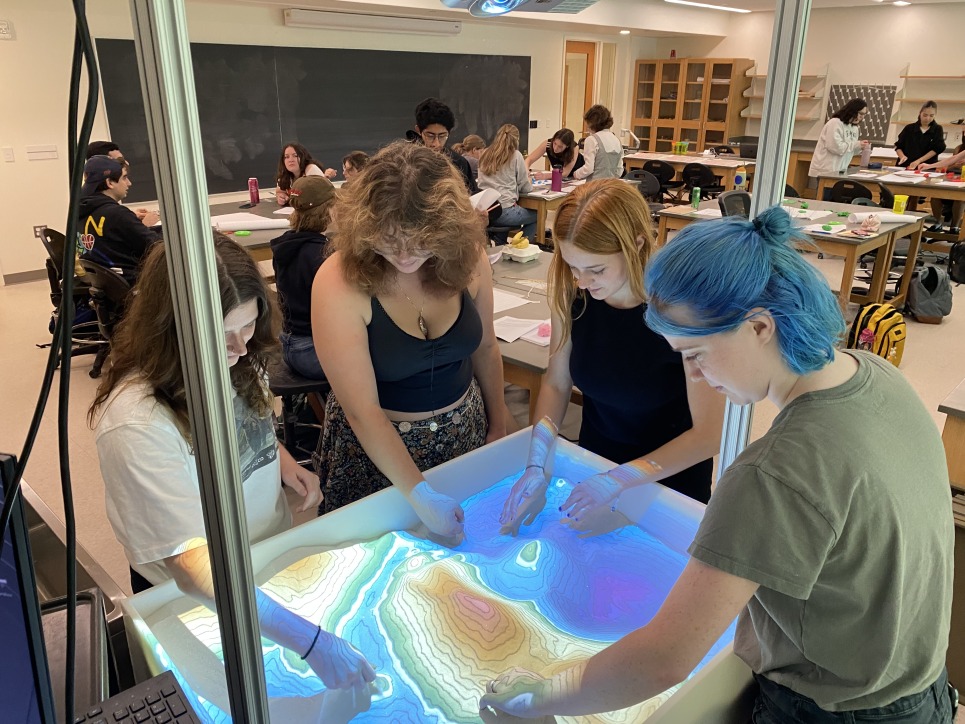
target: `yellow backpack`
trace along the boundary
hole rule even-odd
[[[861,349],[868,350],[893,363],[896,367],[900,365],[905,342],[907,329],[901,313],[889,303],[879,304],[875,303],[862,306],[852,324],[847,339],[847,347],[851,349]]]

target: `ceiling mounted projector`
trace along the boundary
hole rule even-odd
[[[471,15],[478,17],[489,17],[502,15],[515,10],[530,12],[547,12],[575,14],[594,4],[598,0],[441,0],[444,5],[451,8],[468,9]]]

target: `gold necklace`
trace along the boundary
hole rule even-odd
[[[427,324],[423,315],[424,306],[426,301],[425,295],[421,307],[417,308],[411,299],[401,287],[401,284],[399,288],[405,298],[412,308],[418,312],[418,326],[425,339],[429,340],[429,332]]]

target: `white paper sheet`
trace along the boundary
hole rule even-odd
[[[693,215],[702,217],[711,218],[722,218],[722,211],[718,208],[705,208],[693,212]]]
[[[294,208],[290,206],[284,206],[286,207],[281,207],[272,213],[276,215],[281,215],[288,216],[292,214],[294,210]]]
[[[959,181],[949,181],[945,181],[937,182],[935,185],[943,186],[944,187],[961,188],[965,187],[965,182]]]
[[[858,172],[849,174],[849,178],[868,179],[874,179],[878,177],[878,174],[867,172]]]
[[[803,227],[803,231],[808,233],[828,235],[833,235],[841,233],[847,230],[847,226],[843,223],[837,223],[835,224],[811,224]],[[830,226],[830,229],[825,229],[824,226]]]
[[[527,304],[535,302],[533,300],[529,300],[498,288],[493,288],[494,302],[494,313],[498,313]]]
[[[549,334],[541,335],[540,333],[542,325],[546,325],[544,329],[549,330],[550,320],[546,319],[539,322],[539,326],[535,329],[523,335],[519,338],[542,347],[549,346],[551,338]]]
[[[898,175],[902,172],[896,172],[879,177],[877,181],[885,183],[909,183],[914,184],[922,182],[926,180],[926,176],[919,174],[913,174],[910,176]]]
[[[474,209],[479,210],[484,210],[488,209],[498,202],[499,196],[499,192],[491,188],[487,188],[471,196],[471,201]]]
[[[290,225],[287,218],[267,218],[249,213],[233,213],[211,217],[211,223],[222,231],[255,230],[282,229],[288,229]]]
[[[783,205],[782,208],[790,215],[792,219],[811,220],[824,217],[835,212],[821,209],[801,209],[793,206]]]
[[[508,342],[514,342],[522,336],[527,333],[537,329],[543,320],[520,319],[508,316],[495,319],[494,324],[495,333],[497,337]]]
[[[890,211],[884,210],[882,211],[875,211],[851,213],[848,218],[849,223],[861,223],[871,215],[875,214],[883,224],[904,223],[912,223],[922,218],[914,215],[902,214],[896,214]]]

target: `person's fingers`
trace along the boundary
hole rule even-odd
[[[369,683],[374,682],[377,676],[375,669],[364,657],[361,662],[360,671],[363,682]]]
[[[463,522],[464,524],[465,515],[464,511],[461,505],[457,505],[454,512],[455,514],[455,518],[459,525],[460,530],[462,527]]]

